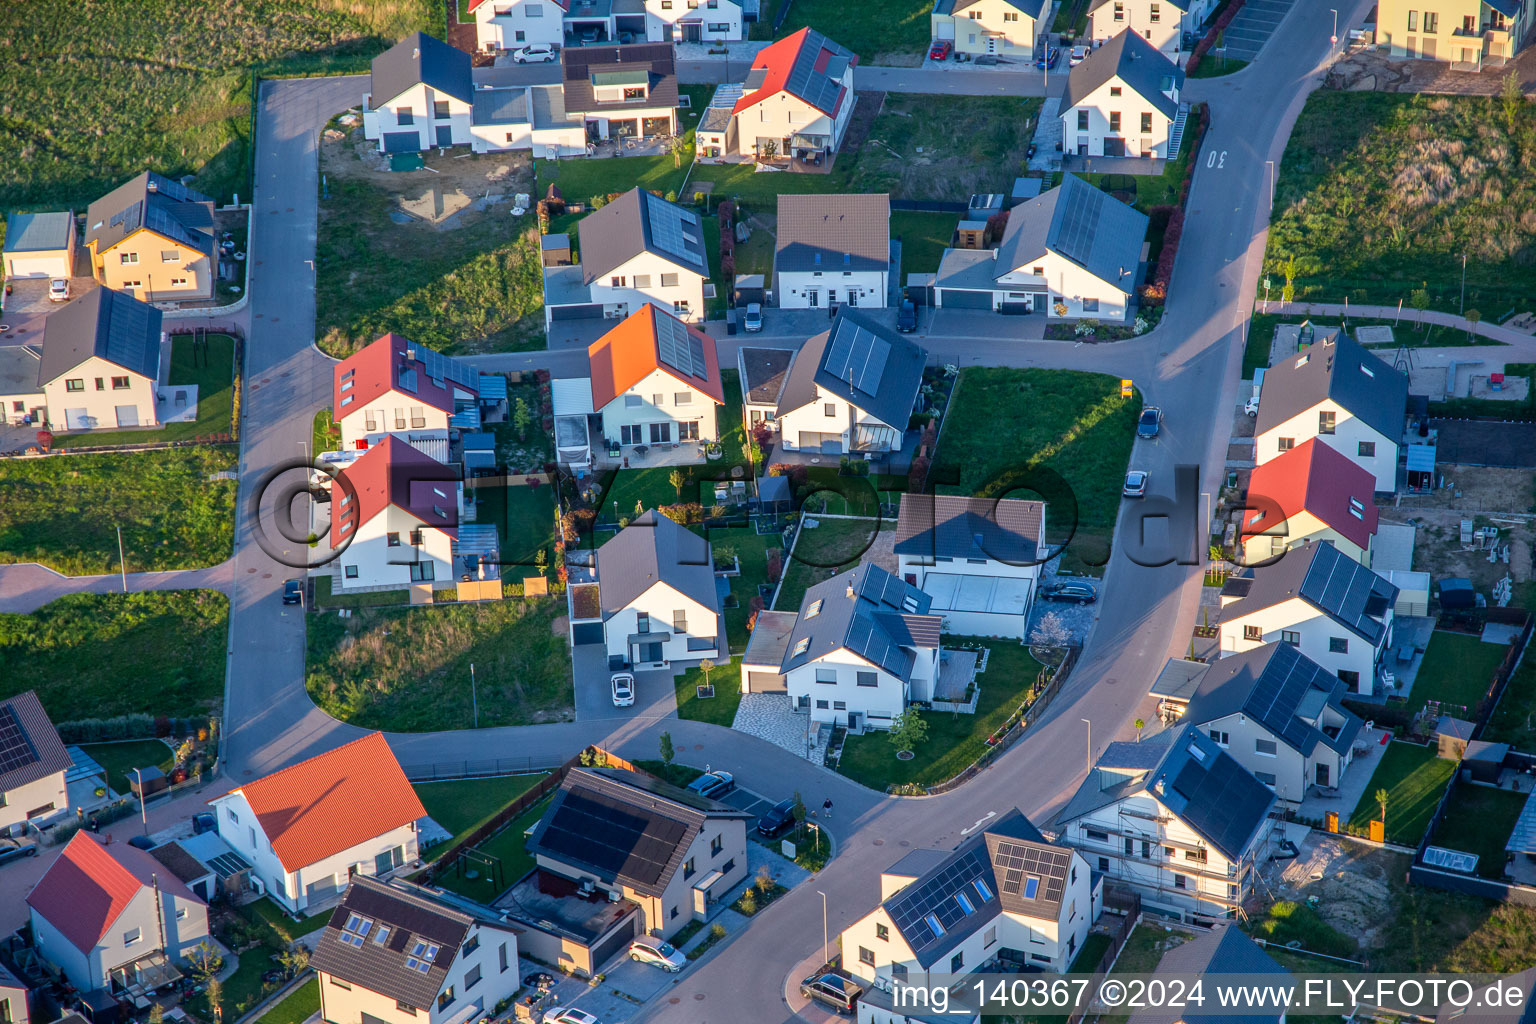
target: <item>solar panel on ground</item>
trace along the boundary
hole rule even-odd
[[[0,773],[7,773],[34,763],[39,760],[12,707],[0,708]]]

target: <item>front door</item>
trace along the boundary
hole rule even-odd
[[[701,42],[701,34],[702,24],[697,22],[683,24],[684,42],[693,43],[697,43]]]
[[[850,711],[848,717],[848,731],[851,733],[857,733],[861,732],[862,724],[862,713]]]
[[[850,306],[857,306],[857,288],[849,287],[847,294],[847,304]]]
[[[1316,767],[1316,784],[1321,787],[1331,787],[1329,765],[1319,763]]]
[[[453,146],[452,135],[452,130],[450,125],[440,124],[435,127],[437,146],[446,148]]]
[[[806,293],[807,297],[808,306],[812,308],[818,307],[820,303],[819,291],[815,289],[808,289]]]
[[[669,23],[662,25],[663,42],[674,42],[674,26]]]

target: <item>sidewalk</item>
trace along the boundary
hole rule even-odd
[[[1432,310],[1422,311],[1385,306],[1351,305],[1297,302],[1270,302],[1266,310],[1263,302],[1255,302],[1255,311],[1297,316],[1318,316],[1341,317],[1346,315],[1363,319],[1388,320],[1439,325],[1473,333],[1500,343],[1536,345],[1536,337],[1497,325],[1481,321],[1475,324],[1458,315]]]
[[[74,593],[123,593],[123,577],[118,574],[68,577],[38,563],[0,565],[0,612],[25,614],[34,611],[61,596]],[[127,591],[132,592],[207,588],[229,593],[233,586],[234,564],[232,559],[209,568],[127,574]]]

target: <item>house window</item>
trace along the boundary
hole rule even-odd
[[[1124,4],[1121,2],[1115,2],[1113,6],[1113,21],[1118,23],[1125,20]]]
[[[1097,867],[1100,872],[1107,872],[1109,869],[1109,859],[1100,855],[1097,859]]]
[[[1277,756],[1277,742],[1273,740],[1255,739],[1254,744],[1255,753],[1259,755],[1272,757]]]
[[[83,379],[68,379],[66,382],[66,388],[67,392],[83,392],[85,389]]]
[[[412,582],[422,582],[433,581],[435,577],[434,563],[429,561],[410,564],[410,578]]]
[[[1149,23],[1156,24],[1160,22],[1160,4],[1156,3],[1151,3],[1149,11]]]
[[[130,380],[128,376],[115,376],[111,378],[111,385],[113,390],[125,390],[130,388]]]
[[[413,1017],[416,1015],[416,1009],[402,1001],[397,1000],[397,1010]]]
[[[355,579],[359,578],[359,570],[357,565],[348,565],[344,567],[344,576],[348,579]]]
[[[691,858],[685,862],[684,869],[684,878],[686,879],[692,877],[696,872],[695,860]]]
[[[400,536],[398,532],[390,532],[386,534],[387,547],[397,547],[401,546]]]
[[[1363,502],[1355,498],[1349,498],[1349,508],[1351,515],[1355,518],[1363,520],[1364,505]]]
[[[1175,873],[1174,876],[1174,887],[1182,890],[1188,888],[1187,881],[1187,876]]]
[[[625,287],[625,277],[621,276],[613,276],[611,279],[611,287]]]
[[[478,935],[469,938],[463,945],[462,950],[462,955],[468,955],[478,950],[480,943]]]
[[[1122,96],[1122,87],[1118,86],[1110,86],[1110,97],[1118,97]]]
[[[847,711],[847,703],[844,701],[834,701],[833,704],[832,710],[837,711]]]
[[[677,423],[679,440],[699,440],[699,423],[695,421]]]
[[[1184,854],[1185,860],[1188,861],[1203,864],[1208,862],[1207,850],[1201,849],[1199,850],[1186,850]]]
[[[180,262],[180,257],[179,250],[163,250],[161,254],[163,264],[174,264]]]
[[[1357,450],[1357,455],[1361,457],[1374,457],[1376,453],[1376,447],[1375,442],[1363,441],[1358,443]]]
[[[1109,116],[1109,131],[1115,133],[1119,133],[1121,129],[1121,116],[1119,111],[1112,111]]]
[[[689,302],[685,299],[680,299],[673,302],[673,313],[680,317],[688,315],[689,311]]]
[[[434,101],[433,108],[434,117],[439,118],[446,118],[450,116],[449,105],[448,101]]]
[[[625,445],[638,444],[642,443],[644,439],[642,425],[621,425],[621,443]]]
[[[792,652],[792,656],[798,656],[804,654],[808,649],[809,637],[798,640]]]
[[[440,994],[437,1001],[438,1010],[443,1010],[454,1002],[456,995],[452,986],[447,986]]]
[[[835,403],[824,403],[824,416],[829,418],[836,417],[836,407]]]
[[[410,410],[411,424],[411,428],[420,429],[426,426],[425,412],[423,406],[412,406]]]
[[[1300,643],[1300,636],[1298,631],[1288,630],[1282,630],[1280,636],[1280,641],[1295,647],[1299,647]]]
[[[1098,298],[1085,298],[1081,300],[1082,311],[1087,312],[1098,312],[1100,307]]]
[[[824,600],[818,599],[811,604],[807,610],[804,617],[808,619],[816,617],[820,612],[824,604]]]
[[[879,685],[878,674],[872,671],[858,671],[856,674],[856,685],[862,687],[876,687]]]
[[[1018,13],[1008,12],[1003,14],[1003,19],[1005,23],[1012,22],[1016,22],[1020,19]]]
[[[887,925],[882,923],[876,923],[875,928],[876,938],[882,941],[889,941],[889,929]]]
[[[660,283],[662,288],[674,288],[679,286],[679,275],[676,273],[662,273],[660,276]]]
[[[370,433],[378,430],[378,420],[374,410],[365,410],[365,430]],[[352,400],[352,396],[348,396],[343,403],[348,403]]]
[[[1295,445],[1295,439],[1292,437],[1281,437],[1277,439],[1277,451],[1284,452],[1293,449]]]
[[[348,991],[352,991],[352,986],[338,979],[333,976],[330,980],[331,986]]]
[[[956,903],[966,915],[974,913],[974,906],[964,892],[955,894]]]
[[[815,703],[817,710],[829,710],[829,702],[826,700],[817,700]]]
[[[1243,628],[1243,636],[1245,640],[1252,641],[1262,641],[1263,637],[1263,631],[1261,626],[1253,625],[1245,625]]]
[[[931,933],[936,938],[945,935],[945,929],[935,914],[931,913],[925,916],[925,922],[929,928]]]
[[[407,960],[407,967],[423,974],[428,973],[439,950],[439,946],[418,939],[414,944]]]
[[[624,101],[640,100],[645,98],[646,94],[646,90],[642,87],[627,87],[623,89],[622,97]]]
[[[1337,673],[1340,680],[1353,690],[1358,690],[1359,686],[1360,676],[1358,671],[1346,670],[1342,670]]]
[[[1329,642],[1329,652],[1335,654],[1344,654],[1348,653],[1348,642],[1347,638],[1335,637],[1330,637]]]
[[[414,124],[414,113],[411,107],[402,107],[396,108],[396,120],[398,126],[410,125]]]
[[[715,856],[719,854],[723,848],[723,838],[717,835],[711,839],[711,857]]]
[[[661,0],[661,10],[668,11],[673,9],[673,0]]]
[[[963,951],[953,955],[950,962],[950,967],[951,973],[958,973],[963,970],[964,962],[964,956]]]
[[[509,960],[507,946],[504,942],[499,946],[499,963],[500,971],[503,973],[509,969]]]
[[[101,391],[106,389],[104,379],[99,377],[94,379],[95,391]]]
[[[344,923],[342,933],[339,937],[340,941],[361,949],[365,940],[374,923],[372,919],[366,918],[354,913],[349,913],[348,918]]]
[[[169,283],[173,287],[184,287],[188,285],[188,278],[184,277],[172,278]]]
[[[671,422],[665,423],[655,423],[649,424],[650,441],[654,444],[661,443],[666,443],[671,441]]]
[[[1140,128],[1141,134],[1146,135],[1150,134],[1152,130],[1152,117],[1151,113],[1145,112],[1140,115]]]
[[[139,263],[139,254],[135,252],[126,252],[119,255],[121,265],[135,265]]]
[[[838,680],[836,669],[828,668],[818,668],[815,672],[815,681],[819,684],[836,684]]]
[[[1225,747],[1229,746],[1230,737],[1226,731],[1212,729],[1208,731],[1209,737],[1220,746]]]
[[[1331,411],[1319,411],[1319,425],[1318,430],[1319,434],[1332,435],[1335,431],[1336,417],[1336,413]]]
[[[1077,128],[1080,132],[1089,130],[1089,112],[1085,109],[1080,109],[1077,113]],[[1041,268],[1035,268],[1035,274],[1041,274]]]
[[[871,966],[875,964],[874,954],[872,950],[861,946],[859,949],[859,959],[861,963]]]
[[[1424,14],[1424,27],[1423,29],[1425,33],[1436,33],[1438,30],[1438,13],[1426,11]]]
[[[391,934],[392,928],[386,925],[381,925],[374,932],[373,940],[376,945],[382,946],[386,945],[389,935]]]
[[[687,633],[686,614],[686,610],[678,610],[674,612],[673,624],[673,628],[676,632],[683,633]]]
[[[123,940],[125,945],[132,945],[140,941],[142,937],[142,933],[140,928],[134,928],[124,933]]]
[[[464,984],[467,991],[479,983],[482,977],[482,971],[481,967],[477,965],[471,969],[466,974]]]
[[[1274,788],[1277,783],[1277,778],[1273,773],[1257,772],[1253,773],[1256,779],[1270,788]]]
[[[692,404],[692,392],[674,393],[674,405],[687,405]]]
[[[1414,10],[1410,10],[1407,14],[1407,30],[1409,33],[1418,31],[1418,12]]]
[[[1101,830],[1084,827],[1084,837],[1089,840],[1102,843],[1107,843],[1110,839],[1108,833]]]
[[[646,612],[637,612],[636,619],[637,625],[636,632],[642,634],[650,633],[650,615]]]

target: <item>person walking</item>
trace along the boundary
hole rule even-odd
[[[831,820],[833,803],[830,798],[826,798],[822,807],[823,817],[828,820]]]

